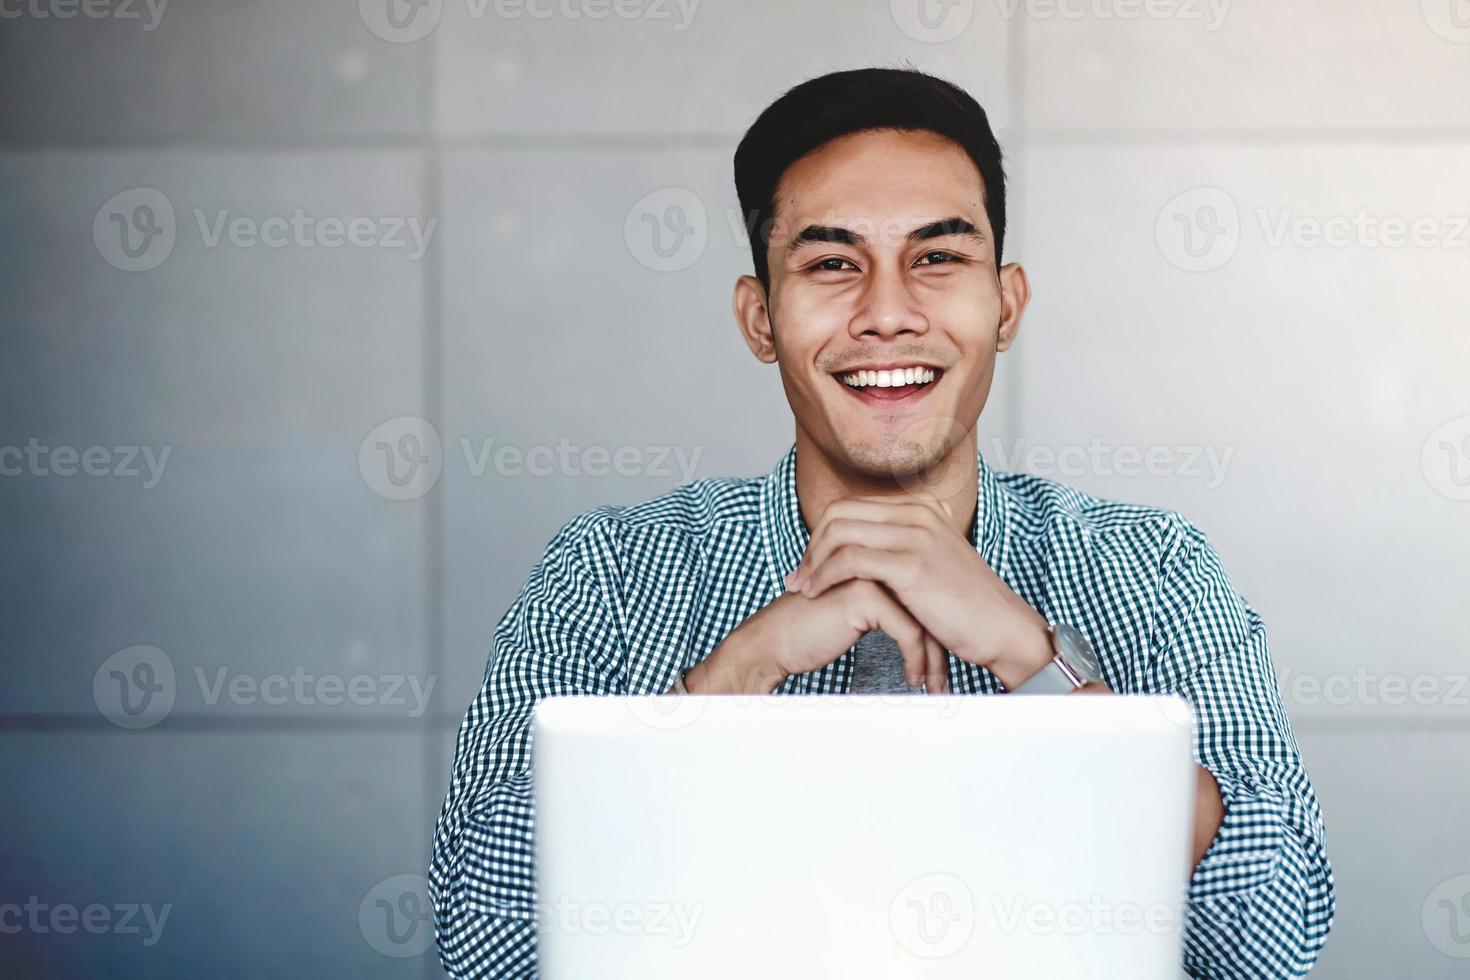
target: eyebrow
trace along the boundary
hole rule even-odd
[[[865,245],[867,241],[861,234],[842,227],[813,224],[805,227],[792,239],[787,248],[788,253],[793,253],[816,243],[839,244],[857,247]],[[925,241],[941,237],[956,236],[972,238],[982,243],[986,240],[984,236],[967,218],[952,216],[923,225],[911,231],[904,237],[911,242]]]

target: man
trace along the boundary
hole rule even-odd
[[[1098,500],[1045,479],[994,472],[977,453],[977,422],[990,390],[997,355],[1014,344],[1030,292],[1023,268],[1001,264],[1006,222],[1002,158],[984,110],[957,86],[912,70],[872,69],[829,74],[792,89],[760,115],[735,152],[735,181],[750,232],[756,274],[737,281],[733,309],[746,342],[760,361],[777,364],[796,423],[795,445],[765,479],[701,479],[636,507],[601,507],[563,526],[497,629],[485,682],[459,733],[452,784],[437,829],[432,876],[441,959],[457,976],[532,977],[536,968],[528,724],[536,700],[554,694],[746,693],[841,694],[851,690],[854,663],[868,634],[893,638],[909,684],[935,692],[999,695],[1055,667],[1051,627],[1080,636],[1094,649],[1102,679],[1078,689],[1090,693],[1178,693],[1197,711],[1197,800],[1184,967],[1196,977],[1258,978],[1304,975],[1316,959],[1334,915],[1334,896],[1320,813],[1280,700],[1262,621],[1236,592],[1202,533],[1174,513]]]

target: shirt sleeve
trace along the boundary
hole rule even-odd
[[[531,979],[536,975],[536,910],[529,724],[535,703],[550,695],[601,695],[623,693],[622,646],[608,594],[617,588],[607,522],[597,523],[595,511],[573,521],[560,530],[496,629],[483,687],[470,706],[458,734],[449,791],[436,828],[430,878],[439,953],[444,968],[454,977]]]
[[[1195,870],[1189,887],[1184,967],[1192,977],[1209,978],[1302,977],[1308,972],[1325,942],[1335,911],[1334,879],[1326,854],[1322,816],[1282,703],[1261,617],[1236,592],[1215,553],[1198,530],[1179,520],[1165,558],[1160,579],[1160,604],[1153,637],[1155,689],[1177,693],[1191,701],[1197,718],[1195,759],[1217,779],[1224,805],[1223,826]]]

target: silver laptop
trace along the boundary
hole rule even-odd
[[[1187,702],[1171,697],[858,695],[741,697],[556,697],[538,704],[533,723],[538,948],[541,980],[717,980],[995,978],[1174,980],[1179,976],[1191,845],[1193,716]]]

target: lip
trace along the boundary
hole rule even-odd
[[[830,376],[839,387],[849,395],[871,406],[882,407],[914,404],[924,398],[941,383],[945,375],[944,369],[921,362],[909,361],[895,361],[884,364],[864,364],[854,365]],[[873,386],[859,388],[846,385],[841,376],[857,370],[890,370],[896,367],[921,367],[935,371],[935,380],[923,385],[909,385],[898,388],[881,388]]]

